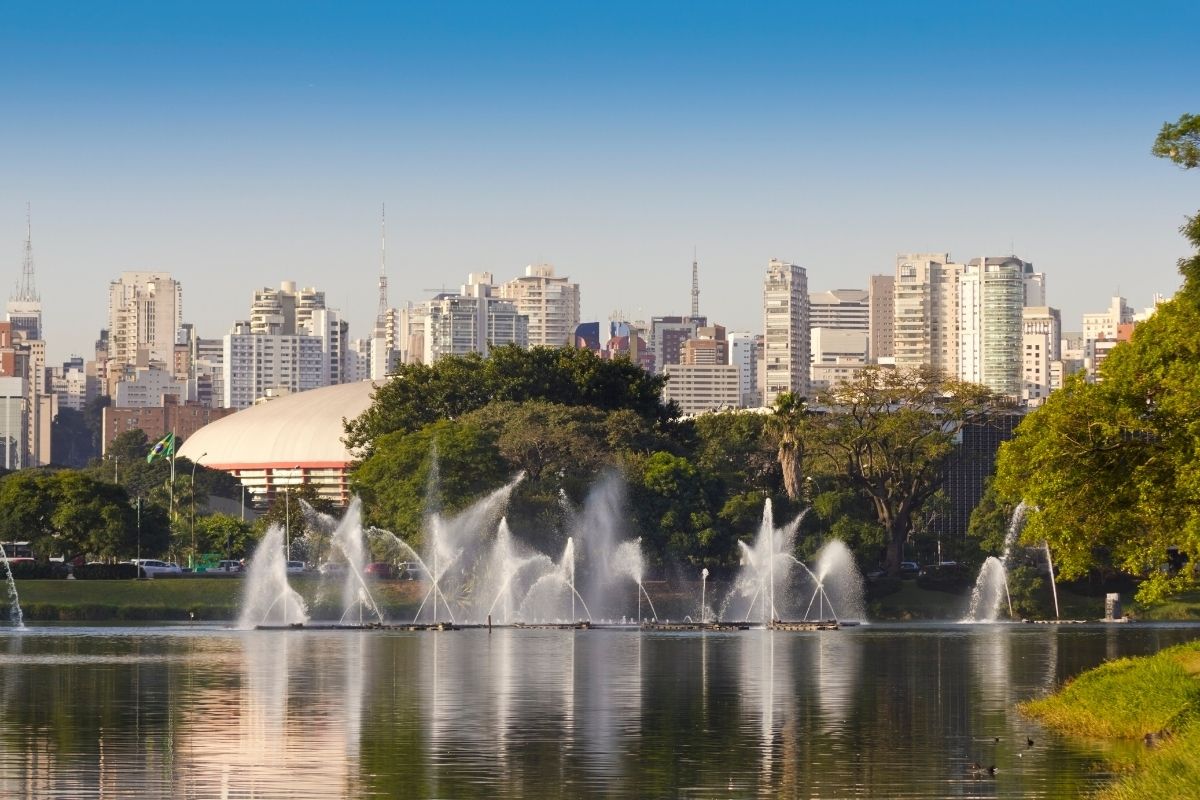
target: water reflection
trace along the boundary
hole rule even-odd
[[[833,633],[748,632],[692,634],[604,631],[496,631],[416,632],[41,629],[0,641],[0,795],[17,797],[148,796],[247,798],[366,797],[635,797],[668,795],[930,797],[1062,797],[1085,793],[1104,777],[1093,770],[1100,752],[1055,738],[1014,713],[1013,706],[1106,657],[1144,652],[1200,634],[1193,626],[989,626],[872,626]],[[1001,767],[995,778],[969,774],[972,760]],[[1024,748],[1030,732],[1039,744]]]

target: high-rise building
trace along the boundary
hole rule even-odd
[[[1099,365],[1117,341],[1121,325],[1133,322],[1134,312],[1122,296],[1112,296],[1109,308],[1102,312],[1084,313],[1083,318],[1083,351],[1084,364],[1089,380],[1097,380],[1099,373]]]
[[[681,363],[683,343],[696,337],[698,329],[707,325],[707,319],[703,316],[692,317],[688,316],[656,316],[651,318],[649,346],[653,354],[654,372],[662,373],[667,365]]]
[[[133,367],[155,363],[163,365],[173,365],[176,334],[182,324],[182,286],[166,272],[123,272],[120,279],[110,283],[108,316],[109,322],[109,360],[117,364]]]
[[[894,353],[895,309],[895,275],[873,275],[869,277],[868,300],[869,312],[868,329],[869,333],[868,352],[868,360],[872,363],[879,363],[885,359],[891,359]]]
[[[518,312],[514,304],[496,296],[492,273],[471,273],[459,294],[444,293],[416,307],[409,313],[410,341],[409,360],[429,364],[447,355],[458,355],[475,352],[487,355],[491,347],[508,344],[528,347],[528,316]]]
[[[897,368],[932,367],[948,377],[959,375],[959,280],[964,266],[952,262],[948,253],[898,254],[894,290],[894,357]]]
[[[348,343],[348,326],[335,311],[325,306],[324,292],[309,288],[297,290],[294,282],[284,281],[279,290],[266,289],[255,291],[251,311],[251,320],[237,322],[222,341],[220,390],[221,406],[227,408],[244,408],[265,397],[298,392],[343,382],[344,361]]]
[[[739,368],[735,365],[720,363],[668,364],[663,372],[669,379],[664,390],[664,399],[678,404],[683,414],[692,415],[728,408],[737,408],[741,401]]]
[[[772,407],[779,395],[788,392],[807,397],[809,393],[810,358],[807,279],[804,267],[771,258],[768,265],[764,282],[764,341],[763,350],[765,383],[764,404]]]
[[[856,289],[840,289],[810,294],[809,299],[809,322],[810,328],[822,327],[827,329],[869,331],[870,318],[869,291]]]
[[[499,286],[499,297],[513,303],[518,313],[528,317],[528,331],[529,345],[559,347],[571,344],[573,333],[580,320],[580,292],[578,283],[571,283],[568,278],[555,276],[554,267],[548,264],[526,266],[524,276],[518,277]]]
[[[759,407],[762,403],[762,394],[757,385],[757,377],[759,337],[747,332],[737,332],[728,335],[729,349],[729,363],[737,366],[739,370],[739,383],[740,403],[742,407]]]
[[[1064,370],[1061,354],[1061,315],[1058,309],[1045,306],[1024,308],[1022,312],[1022,391],[1021,398],[1028,407],[1040,406],[1051,392],[1061,387]]]
[[[295,335],[311,318],[314,310],[326,308],[324,292],[311,288],[297,288],[295,281],[282,281],[279,289],[263,288],[254,292],[250,315],[250,331],[254,333]]]
[[[1022,395],[1022,309],[1024,305],[1024,262],[1014,257],[984,257],[970,260],[962,270],[959,279],[959,379],[987,386],[996,393],[1014,398]]]
[[[680,357],[680,363],[689,365],[710,364],[729,364],[729,344],[726,338],[726,330],[724,326],[718,325],[698,327],[695,337],[684,342],[681,348]]]

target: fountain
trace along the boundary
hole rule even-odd
[[[838,612],[863,616],[862,579],[849,552],[841,542],[831,541],[819,553],[817,574],[792,555],[796,532],[808,509],[802,512],[787,526],[775,529],[771,500],[764,503],[763,517],[758,536],[752,546],[740,541],[742,566],[722,607],[722,617],[727,619],[740,617],[747,623],[756,615],[765,627],[804,630],[838,627]],[[813,584],[813,590],[802,618],[788,620],[785,615],[799,611],[793,605],[793,598],[806,577]],[[839,598],[836,605],[829,594],[834,585]],[[817,619],[811,616],[815,604]]]
[[[3,562],[7,578],[7,586],[10,602],[10,609],[9,618],[16,628],[24,629],[23,614],[19,600],[18,592],[7,555],[1,543],[0,546],[0,558]]]
[[[342,592],[342,614],[338,622],[345,624],[352,611],[358,610],[358,624],[364,624],[364,614],[369,611],[377,624],[384,624],[384,617],[371,594],[365,579],[366,555],[364,545],[364,535],[361,519],[361,500],[354,498],[342,519],[333,532],[331,545],[341,551],[346,563],[346,568]]]
[[[1053,562],[1048,541],[1044,541],[1044,547],[1047,563],[1055,610],[1055,620],[1061,619],[1056,584]]]
[[[702,583],[702,587],[700,609],[700,619],[701,623],[707,622],[706,591],[706,585],[709,574],[709,570],[707,568],[703,568],[701,572]]]
[[[803,618],[808,619],[814,602],[818,602],[818,612],[815,618],[819,620],[832,618],[843,624],[862,621],[866,616],[863,578],[856,565],[852,554],[844,542],[834,539],[825,544],[817,553],[815,576],[816,585]],[[829,616],[824,612],[828,604]]]
[[[989,556],[983,563],[972,591],[966,615],[962,621],[968,623],[990,623],[998,621],[1001,600],[1007,600],[1009,619],[1013,618],[1014,614],[1007,579],[1007,572],[1003,561],[995,556]]]
[[[967,612],[962,622],[967,623],[989,623],[997,621],[999,617],[1001,599],[1006,599],[1010,620],[1014,615],[1007,578],[1007,572],[1012,551],[1024,526],[1027,510],[1027,505],[1023,501],[1015,508],[1005,536],[1001,557],[990,556],[983,563],[973,588]]]
[[[307,608],[303,598],[288,584],[284,546],[285,531],[282,526],[272,525],[254,552],[246,574],[242,606],[238,627],[244,629],[251,629],[264,626],[291,626],[302,625],[308,621]]]

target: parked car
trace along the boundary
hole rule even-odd
[[[364,569],[364,574],[378,578],[391,579],[396,577],[396,570],[393,564],[386,562],[374,562],[366,565]]]
[[[398,578],[405,580],[418,580],[424,578],[424,572],[419,562],[411,561],[407,561],[398,563],[396,570],[396,574]]]
[[[212,568],[206,571],[210,574],[232,574],[244,572],[244,566],[240,560],[221,560]]]
[[[345,573],[346,569],[346,565],[341,562],[324,562],[318,566],[318,572],[322,575],[341,575]]]
[[[919,565],[915,562],[911,561],[903,561],[900,565],[900,571],[901,577],[916,577],[920,571]]]
[[[306,572],[306,564],[302,561],[290,560],[286,562],[286,572],[289,574],[298,574]]]
[[[134,559],[128,562],[139,566],[139,574],[147,578],[153,578],[161,576],[178,576],[182,574],[182,570],[178,564],[154,559]]]

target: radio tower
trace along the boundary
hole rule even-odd
[[[388,311],[386,265],[386,205],[381,203],[381,255],[380,272],[378,282],[378,306],[375,331],[375,338],[384,338],[386,334]]]
[[[22,277],[15,295],[11,299],[16,301],[34,303],[40,300],[36,290],[31,234],[31,216],[30,207],[27,202],[27,234],[25,245]]]
[[[694,250],[694,256],[692,264],[692,278],[691,301],[691,316],[694,320],[700,316],[699,307],[698,261],[696,259],[695,248]]]

